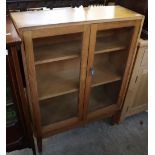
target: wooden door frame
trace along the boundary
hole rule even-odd
[[[144,21],[144,16],[142,19],[137,21],[136,24],[134,32],[135,31],[137,30],[135,29],[139,29],[139,30],[136,35],[136,32],[133,37],[136,41],[135,44],[133,40],[132,41],[133,47],[129,50],[133,50],[133,56],[131,58],[131,65],[129,66],[129,70],[128,74],[129,74],[127,78],[127,82],[125,86],[126,87],[125,90],[123,98],[122,99],[120,112],[119,110],[116,114],[116,115],[113,116],[113,121],[116,123],[121,123],[125,118],[126,112],[128,108],[129,105],[125,104],[124,101],[125,103],[125,98],[127,94],[127,91],[129,87],[129,83],[132,77],[132,73],[134,69],[134,63],[135,63],[138,50],[137,51],[138,46],[138,42],[140,38],[142,28]]]
[[[114,110],[118,111],[121,107],[122,106],[124,97],[125,97],[126,91],[130,76],[136,52],[137,41],[139,37],[141,31],[140,27],[142,27],[143,19],[139,19],[139,20],[120,21],[108,22],[96,24],[92,24],[91,28],[90,39],[89,51],[88,60],[87,72],[86,85],[84,103],[84,115],[83,113],[84,120],[91,119],[93,118],[91,117],[97,117],[102,115],[106,113],[109,113]],[[116,105],[112,105],[108,107],[104,108],[88,114],[87,112],[88,110],[89,99],[90,95],[91,85],[92,76],[90,74],[90,70],[93,66],[94,62],[94,54],[96,42],[96,35],[98,30],[106,30],[118,28],[123,28],[126,27],[134,27],[133,33],[129,49],[129,53],[127,61],[126,68],[124,73],[122,82],[119,94],[118,100]]]
[[[85,90],[86,78],[87,61],[88,55],[89,39],[90,31],[90,25],[88,24],[84,24],[82,25],[78,25],[66,26],[71,28],[65,29],[67,28],[61,27],[63,28],[59,27],[54,28],[58,33],[59,34],[70,34],[69,31],[70,29],[72,34],[73,33],[81,32],[83,33],[82,48],[81,56],[80,73],[80,80],[79,78],[80,83],[79,87],[78,104],[78,109],[79,113],[78,114],[78,118],[74,117],[69,119],[54,123],[43,128],[43,137],[46,137],[62,131],[67,129],[73,126],[78,126],[76,125],[80,124],[83,119],[83,107],[84,109],[83,102]],[[56,35],[55,31],[53,35]],[[45,33],[44,35],[46,35]]]
[[[46,135],[51,135],[58,130],[62,130],[61,129],[66,127],[67,126],[72,126],[73,124],[77,124],[82,120],[83,108],[83,102],[85,85],[86,75],[87,61],[88,53],[89,39],[90,29],[90,25],[88,24],[83,24],[79,25],[70,25],[55,27],[51,27],[49,26],[45,28],[46,27],[27,29],[22,30],[22,34],[24,42],[23,41],[22,55],[26,77],[26,82],[31,113],[34,127],[35,135],[37,138],[37,143],[39,152],[43,151],[42,150],[42,138],[48,136]],[[64,34],[79,33],[77,32],[81,32],[83,33],[82,44],[81,59],[80,68],[79,90],[78,101],[78,120],[76,119],[72,119],[66,120],[56,123],[49,125],[46,129],[41,127],[41,114],[40,110],[38,93],[37,86],[36,74],[34,58],[33,43],[33,39],[35,38],[39,38],[58,35]]]
[[[39,101],[37,91],[37,83],[35,73],[35,66],[34,59],[33,48],[32,35],[31,31],[23,31],[23,40],[24,40],[22,48],[22,56],[24,67],[26,82],[28,98],[30,107],[32,120],[33,124],[33,127],[34,133],[37,139],[38,151],[41,152],[42,150],[42,139],[41,122],[41,118],[39,104],[38,105]]]

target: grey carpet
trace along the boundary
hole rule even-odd
[[[109,119],[103,121],[103,120],[83,126],[54,136],[43,140],[43,151],[42,155],[147,155],[148,149],[148,116],[146,112],[130,117],[127,119],[121,124],[112,126],[110,123]],[[7,153],[7,155],[32,155],[32,153],[30,149],[23,149],[25,150],[10,152],[12,153]]]

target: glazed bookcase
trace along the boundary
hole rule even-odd
[[[15,13],[11,14],[12,18],[21,37],[23,42],[23,49],[22,53],[23,57],[23,63],[25,67],[25,74],[28,94],[34,128],[38,143],[39,151],[41,151],[42,145],[42,138],[58,133],[96,119],[114,116],[121,108],[132,68],[137,42],[141,28],[143,17],[139,14],[118,6],[114,7],[94,7],[74,9],[69,8],[63,9],[56,9],[51,11],[47,11]],[[22,17],[24,21],[19,21]],[[34,17],[37,21],[33,22]]]

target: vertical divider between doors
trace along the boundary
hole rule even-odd
[[[80,79],[80,84],[79,99],[79,117],[81,121],[83,119],[83,115],[84,109],[83,102],[85,95],[86,78],[87,72],[87,63],[89,50],[89,46],[90,30],[90,25],[89,24],[85,25],[84,26],[83,36],[82,45],[81,61]]]
[[[93,65],[94,59],[94,53],[96,42],[96,38],[97,24],[92,24],[90,28],[90,37],[89,41],[88,56],[87,63],[86,78],[86,85],[85,89],[84,104],[83,103],[84,107],[83,119],[86,120],[87,116],[88,103],[89,99],[90,92],[91,88],[91,84],[92,76],[90,74],[90,69]]]

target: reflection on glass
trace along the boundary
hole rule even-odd
[[[14,106],[12,95],[10,86],[8,80],[6,82],[6,122],[7,126],[11,124],[16,122],[17,120],[16,112],[15,105]]]

